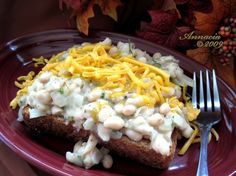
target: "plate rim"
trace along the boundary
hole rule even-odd
[[[179,52],[162,46],[136,37],[123,34],[115,33],[116,32],[99,31],[93,30],[95,31],[90,31],[93,35],[94,33],[104,35],[110,34],[117,37],[127,38],[140,41],[148,46],[153,46],[166,52],[174,56],[176,55],[181,56],[181,59],[190,59],[190,58],[183,54]],[[7,42],[0,47],[0,55],[3,50],[7,48],[9,49],[9,46],[26,38],[32,37],[36,35],[42,35],[46,34],[62,32],[62,33],[66,32],[69,33],[71,32],[77,35],[82,35],[75,29],[55,29],[53,30],[49,30],[38,32],[28,34],[18,37]],[[24,155],[23,151],[18,148],[17,147],[13,142],[6,138],[6,136],[0,130],[0,139],[5,143],[14,151],[29,162],[38,167],[44,170],[46,170],[45,169],[44,165],[39,164],[39,162],[35,160],[32,160],[32,158],[28,158]],[[217,76],[218,85],[220,81],[220,85],[221,84],[225,87],[226,87],[229,92],[236,97],[236,93],[234,91],[225,81],[218,77]],[[67,175],[70,173],[63,173],[58,170],[52,170],[46,167],[51,174],[58,174],[58,171],[63,175]],[[206,69],[206,66],[203,65],[191,59],[191,62],[198,65],[198,67],[200,67]],[[89,173],[85,169],[85,174],[92,174],[90,170]],[[102,175],[106,175],[104,170]],[[106,174],[111,175],[111,172]],[[7,58],[1,57],[3,58],[3,60]],[[236,168],[236,162],[235,164],[235,170]],[[83,36],[81,37],[85,37],[86,40],[86,36]],[[90,36],[87,37],[90,38]],[[50,172],[53,171],[53,173]],[[94,174],[97,175],[97,174],[98,173]],[[1,63],[1,58],[0,61]],[[92,170],[95,171],[97,170]]]

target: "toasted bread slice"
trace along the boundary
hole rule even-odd
[[[145,139],[138,142],[133,141],[124,135],[119,139],[110,139],[107,143],[99,139],[99,143],[105,147],[121,156],[124,156],[140,162],[146,165],[158,168],[163,169],[167,168],[173,159],[176,147],[177,139],[177,135],[178,133],[176,129],[172,134],[172,145],[170,151],[170,155],[164,156],[150,148],[150,141]],[[29,107],[25,107],[23,113],[24,122],[31,130],[36,131],[42,133],[48,133],[63,137],[63,138],[67,138],[76,142],[79,140],[88,138],[91,132],[83,129],[78,130],[74,127],[72,123],[65,123],[63,119],[53,116],[48,116],[40,117],[32,119],[29,118]]]

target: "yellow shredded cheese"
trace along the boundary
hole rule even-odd
[[[183,103],[178,100],[176,96],[174,96],[168,99],[169,106],[172,108],[175,108],[177,105],[179,108],[183,108],[184,104],[183,106]]]
[[[189,121],[191,121],[195,120],[200,112],[200,109],[193,108],[192,103],[190,102],[186,102],[185,105],[187,109],[187,117]]]
[[[191,136],[180,150],[178,153],[180,155],[184,155],[190,146],[193,142],[195,138],[199,133],[199,129],[198,128],[195,124],[191,124],[192,127],[193,125],[194,130]]]
[[[32,83],[33,78],[35,74],[32,70],[31,72],[30,72],[25,76],[21,76],[16,79],[19,81],[15,81],[15,86],[21,89],[17,92],[17,93],[16,97],[10,102],[10,108],[11,106],[13,110],[14,109],[16,108],[21,97],[22,96],[27,93],[27,90],[28,88]]]
[[[68,52],[63,52],[56,55],[51,58],[43,68],[41,72],[49,71],[58,76],[70,77],[77,76],[96,82],[100,88],[105,89],[111,89],[120,88],[122,89],[121,94],[128,91],[133,91],[142,96],[144,100],[149,106],[153,106],[158,103],[162,103],[166,101],[161,92],[162,91],[169,92],[171,85],[169,78],[169,74],[163,70],[136,60],[132,56],[120,57],[118,58],[108,54],[108,50],[112,47],[109,45],[105,45],[101,43],[95,44],[85,44],[85,45],[68,49]],[[40,57],[41,58],[36,58],[32,59],[39,65],[40,64],[46,63],[44,58]],[[16,84],[21,90],[24,86],[20,84],[16,83]]]

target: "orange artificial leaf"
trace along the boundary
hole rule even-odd
[[[229,63],[227,66],[223,66],[219,61],[219,55],[212,55],[209,48],[198,48],[196,49],[188,50],[187,52],[187,56],[202,64],[211,69],[214,68],[216,71],[218,76],[220,77],[236,90],[236,82],[234,74],[234,60],[232,59],[230,59]]]
[[[106,15],[110,16],[112,18],[116,21],[117,21],[117,13],[116,8],[122,4],[120,0],[98,0],[97,2],[101,9],[103,14]]]
[[[187,50],[187,56],[188,56],[193,59],[200,63],[205,65],[209,60],[211,56],[209,48],[202,48],[204,47],[195,49]]]
[[[213,69],[213,67],[216,71],[218,76],[220,77],[231,86],[232,86],[233,89],[236,90],[236,82],[234,73],[234,60],[232,59],[230,59],[229,64],[225,66],[222,65],[219,60],[219,55],[212,55],[209,48],[198,48],[196,49],[188,50],[186,55],[193,59],[211,69]]]
[[[194,15],[196,19],[195,25],[195,29],[201,32],[201,34],[209,35],[213,35],[218,27],[220,22],[224,16],[225,12],[225,8],[224,3],[222,0],[212,0],[213,8],[213,9],[210,13],[194,12]]]
[[[77,14],[76,21],[78,30],[87,35],[88,35],[89,24],[88,21],[89,18],[94,17],[93,5],[94,5],[93,1],[91,1],[88,6],[86,10],[82,12],[84,13],[80,14]]]
[[[86,9],[81,12],[78,12],[76,13],[77,17],[76,19],[77,25],[78,30],[83,33],[87,35],[88,35],[89,27],[88,19],[95,16],[94,15],[93,6],[96,4],[98,4],[101,9],[102,13],[109,16],[115,20],[117,21],[117,14],[116,10],[117,6],[121,5],[121,1],[119,0],[91,0],[88,5]]]

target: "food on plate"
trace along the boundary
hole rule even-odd
[[[173,56],[163,56],[159,53],[155,53],[152,57],[146,52],[136,48],[132,43],[118,42],[116,45],[112,43],[111,39],[107,38],[104,41],[96,43],[83,43],[72,47],[65,51],[53,56],[48,60],[42,57],[35,59],[37,65],[45,64],[41,71],[35,76],[33,71],[26,76],[20,76],[14,84],[21,89],[17,92],[16,97],[11,101],[10,105],[13,109],[19,106],[18,120],[23,122],[32,130],[44,133],[51,133],[56,135],[74,140],[76,143],[73,150],[66,153],[66,159],[70,162],[86,168],[90,168],[94,165],[100,163],[106,168],[112,167],[113,161],[109,151],[114,152],[122,156],[128,157],[150,166],[160,168],[167,168],[172,160],[174,155],[177,141],[177,137],[182,136],[186,138],[190,138],[194,132],[188,120],[193,120],[197,117],[199,110],[193,108],[187,97],[182,92],[181,86],[192,86],[192,80],[183,74],[183,70],[179,67],[178,62]]]

